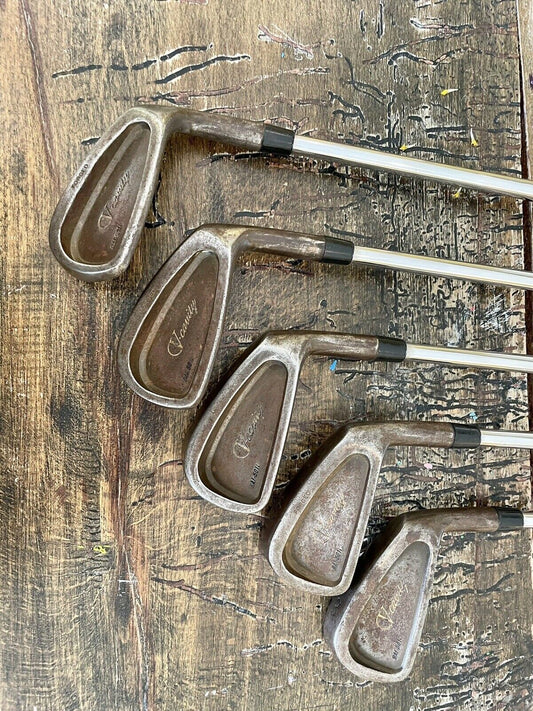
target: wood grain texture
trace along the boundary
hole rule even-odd
[[[2,466],[0,511],[5,543],[0,553],[1,651],[0,707],[3,711],[167,709],[224,710],[441,709],[528,709],[533,707],[531,540],[522,534],[467,535],[445,539],[422,643],[411,679],[396,686],[361,685],[338,665],[321,636],[325,600],[295,593],[277,581],[261,552],[266,524],[274,516],[285,485],[338,424],[350,419],[452,419],[517,429],[529,427],[526,377],[421,365],[383,366],[312,359],[305,365],[274,504],[262,516],[233,516],[200,501],[184,480],[181,461],[184,438],[197,413],[166,412],[133,396],[119,379],[115,356],[118,338],[133,305],[154,273],[190,230],[205,222],[235,222],[344,236],[359,243],[521,268],[524,258],[523,216],[520,202],[310,161],[261,157],[178,136],[170,141],[152,214],[131,268],[116,282],[95,285],[75,281],[56,264],[47,246],[47,227],[61,189],[104,128],[135,102],[174,104],[273,121],[311,135],[511,174],[521,174],[520,56],[531,58],[530,31],[519,36],[515,1],[472,0],[468,2],[311,0],[295,3],[207,0],[61,1],[2,0],[2,207],[4,240],[1,249]],[[220,356],[210,391],[243,348],[268,328],[308,328],[398,335],[411,341],[520,352],[526,348],[524,293],[370,269],[350,269],[248,254],[236,272]],[[389,455],[377,490],[370,532],[382,526],[383,517],[413,508],[482,503],[530,505],[530,470],[527,452],[484,450],[474,453],[397,449]]]

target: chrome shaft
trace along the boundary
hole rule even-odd
[[[523,512],[523,517],[524,521],[523,526],[525,528],[533,528],[533,512]]]
[[[407,344],[405,360],[411,360],[428,361],[437,363],[467,367],[531,373],[533,372],[533,357],[525,355],[516,354],[496,353],[489,351],[481,351],[412,344]]]
[[[446,277],[476,282],[482,282],[490,284],[527,290],[533,290],[533,272],[530,272],[462,262],[413,254],[401,253],[380,249],[356,246],[354,248],[353,262],[405,271]]]
[[[525,449],[533,449],[533,433],[529,432],[494,430],[488,430],[482,429],[480,432],[480,445],[485,446],[503,447]]]
[[[533,199],[533,182],[525,179],[509,177],[487,172],[457,167],[395,154],[302,136],[295,136],[292,153],[298,155],[336,161],[350,165],[396,173],[417,179],[423,178],[453,186],[460,186],[486,192],[528,199]]]

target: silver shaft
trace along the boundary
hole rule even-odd
[[[407,344],[405,360],[417,360],[467,367],[533,373],[533,357],[530,356],[461,349],[412,344]]]
[[[380,249],[355,246],[352,262],[390,268],[397,270],[449,277],[469,281],[480,282],[528,290],[533,290],[533,272],[524,271],[473,264],[438,258],[394,252]]]
[[[486,430],[482,429],[480,432],[480,445],[484,446],[503,447],[525,449],[533,449],[533,432],[508,431],[496,430]]]
[[[533,512],[521,512],[523,513],[524,523],[523,527],[526,528],[533,528]]]
[[[295,136],[292,153],[308,157],[338,161],[344,164],[353,165],[396,173],[419,179],[424,178],[434,181],[481,191],[529,199],[533,199],[533,182],[520,178],[516,178],[443,164],[339,143],[301,136]]]

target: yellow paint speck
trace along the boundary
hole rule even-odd
[[[97,545],[93,547],[93,552],[100,555],[106,555],[109,551],[109,546]]]

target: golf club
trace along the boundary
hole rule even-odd
[[[439,545],[444,534],[469,532],[488,533],[533,527],[533,513],[503,508],[478,507],[459,509],[439,509],[407,513],[392,520],[376,541],[353,585],[342,597],[333,599],[327,611],[324,624],[325,634],[341,664],[363,681],[395,682],[405,679],[412,670],[428,607]]]
[[[293,131],[264,123],[240,119],[216,113],[154,105],[133,107],[122,115],[100,138],[69,184],[59,201],[51,221],[49,236],[52,252],[65,269],[78,278],[89,281],[113,279],[127,268],[139,239],[157,182],[161,160],[168,139],[175,132],[229,144],[248,150],[325,159],[372,169],[377,169],[464,187],[522,198],[533,199],[533,181],[462,168],[304,136],[296,136]]]
[[[197,229],[171,256],[157,274],[137,304],[128,321],[119,344],[119,364],[122,377],[137,394],[150,401],[166,407],[185,408],[194,405],[201,397],[207,384],[221,337],[232,274],[238,257],[245,251],[254,250],[292,257],[339,264],[363,263],[431,274],[529,289],[533,289],[533,273],[458,262],[355,246],[349,242],[330,237],[320,237],[279,230],[227,225],[207,225]]]
[[[325,445],[325,452],[288,501],[271,535],[269,545],[269,561],[278,576],[290,585],[306,592],[327,596],[340,595],[348,588],[353,578],[366,530],[374,493],[385,453],[389,447],[401,445],[452,448],[472,448],[486,446],[533,449],[533,433],[481,429],[477,426],[437,422],[388,422],[372,424],[354,424],[340,429]]]
[[[243,513],[259,512],[269,500],[282,454],[295,399],[300,370],[305,359],[312,354],[347,359],[366,361],[382,360],[396,362],[415,360],[462,366],[533,372],[533,357],[408,344],[398,339],[349,334],[296,331],[268,333],[260,339],[222,387],[193,429],[184,458],[184,469],[190,484],[203,498],[227,510]]]

